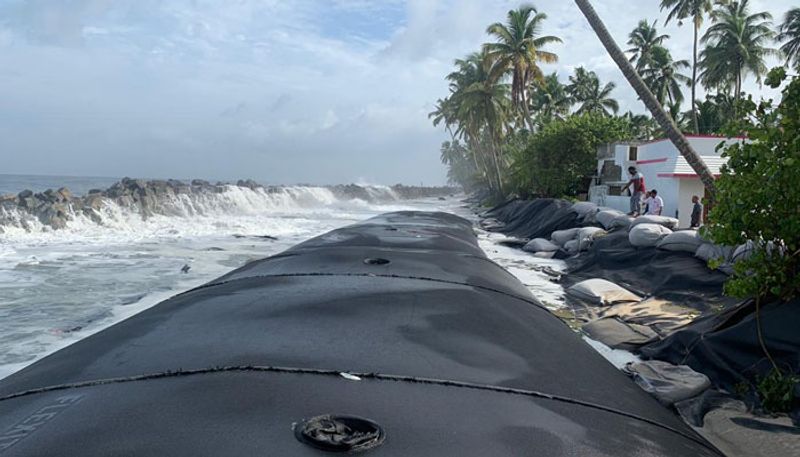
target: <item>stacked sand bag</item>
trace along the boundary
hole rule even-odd
[[[637,302],[641,301],[641,297],[614,283],[603,279],[596,278],[582,281],[573,285],[566,290],[567,295],[592,305],[601,306],[608,306],[619,303],[633,302]]]
[[[653,224],[660,225],[667,228],[671,230],[677,230],[679,223],[678,219],[664,216],[652,215],[643,215],[635,218],[631,223],[630,227],[632,228],[639,224]]]
[[[613,209],[604,209],[595,213],[595,221],[601,225],[607,230],[611,230],[614,226],[614,221],[619,217],[626,216],[624,212]]]
[[[635,218],[626,214],[620,214],[611,220],[608,230],[628,230],[632,224]]]
[[[655,247],[661,239],[673,233],[670,229],[662,225],[651,223],[639,223],[632,226],[628,234],[629,242],[636,247]]]
[[[704,242],[696,230],[680,230],[669,234],[659,240],[656,246],[657,248],[670,251],[685,252],[694,254],[697,250]]]
[[[533,253],[544,252],[554,252],[559,250],[560,246],[550,241],[543,238],[535,238],[524,245],[523,250]]]

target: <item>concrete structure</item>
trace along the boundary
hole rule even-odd
[[[589,191],[589,200],[599,205],[614,208],[625,212],[629,211],[629,194],[621,195],[621,190],[626,184],[629,178],[627,171],[628,166],[635,166],[644,177],[646,189],[657,189],[664,202],[662,215],[679,218],[681,227],[689,227],[692,207],[691,199],[692,195],[704,196],[705,190],[699,178],[672,143],[667,138],[648,142],[629,142],[608,144],[598,148],[598,158],[597,174]],[[728,144],[744,140],[740,138],[727,139],[723,137],[700,135],[687,135],[687,139],[715,175],[719,174],[720,167],[727,161],[716,148],[722,143]]]

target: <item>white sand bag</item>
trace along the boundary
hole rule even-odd
[[[556,252],[554,251],[547,252],[545,251],[539,251],[541,252],[532,253],[533,257],[547,259],[551,259],[555,256]]]
[[[595,220],[605,228],[609,230],[612,226],[612,223],[617,217],[625,215],[620,211],[611,209],[613,210],[607,210],[599,211],[595,216]]]
[[[664,237],[657,243],[656,247],[663,250],[695,253],[698,247],[703,244],[703,240],[699,236],[696,230],[683,230],[679,231],[676,231]]]
[[[631,228],[637,225],[642,224],[655,224],[663,226],[671,230],[677,230],[679,222],[678,219],[673,218],[664,216],[650,215],[646,215],[644,216],[640,216],[634,219],[634,220],[631,224]]]
[[[606,234],[605,230],[598,227],[582,227],[578,232],[576,239],[578,242],[578,251],[584,251],[588,249],[593,243],[595,238]]]
[[[752,255],[754,251],[755,245],[752,241],[747,241],[746,243],[738,246],[734,251],[731,260],[734,263],[739,261],[748,259]]]
[[[591,304],[604,306],[628,302],[637,302],[641,300],[641,297],[614,283],[603,279],[595,278],[578,282],[567,289],[565,294]]]
[[[610,230],[618,230],[622,229],[627,230],[633,222],[634,218],[628,215],[624,214],[614,218],[608,228]]]
[[[579,218],[583,220],[587,217],[597,212],[598,208],[596,204],[591,202],[577,202],[572,205],[571,210],[572,211],[578,214]]]
[[[568,241],[564,244],[563,248],[567,253],[572,254],[577,254],[579,251],[579,243],[577,239],[576,239]]]
[[[579,228],[573,228],[569,229],[556,231],[551,234],[551,240],[555,243],[562,247],[564,247],[567,242],[575,239],[578,234]]]
[[[733,255],[733,248],[726,246],[717,245],[712,243],[704,243],[699,246],[695,252],[695,256],[707,262],[711,260],[721,260],[726,263]]]
[[[643,223],[632,227],[629,232],[629,241],[633,246],[640,247],[655,247],[660,240],[673,232],[669,229],[661,225]]]
[[[694,397],[700,394],[711,386],[710,380],[706,375],[697,372],[685,365],[673,365],[667,362],[655,360],[627,364],[624,370],[633,376],[634,381],[643,389],[652,395],[663,404],[669,406],[677,402]]]
[[[560,247],[548,240],[541,238],[535,238],[527,243],[523,248],[525,251],[534,253],[539,252],[552,252],[556,251],[560,249]]]

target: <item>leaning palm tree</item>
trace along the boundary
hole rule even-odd
[[[786,55],[787,63],[793,64],[797,71],[800,71],[800,8],[793,8],[786,13],[783,23],[780,25],[780,32],[777,37],[778,41],[784,42],[781,47],[781,51]]]
[[[588,0],[574,0],[606,49],[610,56],[615,62],[645,105],[673,143],[702,181],[712,199],[715,193],[714,177],[707,166],[686,139],[649,89],[620,49]]]
[[[576,111],[577,114],[590,113],[597,113],[605,116],[609,116],[616,113],[619,109],[618,101],[609,96],[616,86],[612,81],[602,85],[596,73],[592,71],[587,71],[582,67],[578,67],[575,72],[575,76],[569,76],[570,84],[566,87],[574,102],[580,105]]]
[[[705,15],[712,11],[714,0],[661,0],[661,10],[670,9],[665,24],[674,19],[678,20],[680,26],[686,18],[691,18],[693,26],[693,53],[692,66],[691,89],[692,120],[695,133],[698,133],[698,124],[697,115],[695,107],[696,97],[698,46],[699,31],[704,20]]]
[[[690,84],[691,80],[689,77],[680,73],[681,70],[689,68],[689,64],[687,60],[683,60],[673,61],[670,52],[665,48],[659,46],[652,50],[651,62],[648,66],[640,71],[640,74],[647,85],[662,105],[666,105],[667,103],[680,105],[683,99],[683,95],[680,86],[683,84]]]
[[[528,98],[528,89],[532,81],[540,81],[544,78],[538,62],[551,63],[557,62],[558,58],[556,54],[543,50],[546,45],[561,42],[560,38],[553,36],[541,36],[541,27],[547,15],[539,12],[532,6],[522,6],[515,10],[508,11],[507,24],[499,23],[491,24],[487,29],[487,33],[496,39],[496,42],[484,44],[484,48],[492,59],[497,60],[497,64],[510,73],[512,77],[511,96],[512,102],[521,114],[530,130],[534,129],[527,102]]]
[[[624,52],[632,54],[630,58],[631,63],[635,63],[637,71],[641,72],[643,69],[652,64],[653,58],[652,54],[655,48],[662,46],[664,41],[668,39],[669,35],[663,34],[659,35],[656,26],[657,20],[651,24],[646,20],[641,20],[633,31],[629,35],[629,41],[626,43],[632,47]]]
[[[753,75],[759,83],[767,71],[765,58],[777,52],[768,46],[774,38],[775,34],[771,27],[771,15],[767,12],[749,13],[749,0],[743,0],[720,5],[710,14],[715,23],[706,31],[701,41],[707,46],[701,53],[700,65],[704,68],[700,78],[707,87],[717,87],[732,82],[736,101],[740,96],[743,79],[749,74]]]

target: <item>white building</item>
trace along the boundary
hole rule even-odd
[[[629,181],[628,166],[635,166],[645,179],[646,190],[656,189],[665,203],[662,215],[679,218],[681,227],[689,227],[692,208],[691,198],[694,194],[704,198],[705,191],[700,179],[668,138],[647,142],[612,143],[598,148],[598,158],[597,174],[589,191],[589,200],[599,205],[613,208],[629,213],[630,203],[630,195],[621,195],[621,190]],[[703,135],[687,135],[687,140],[703,159],[714,175],[718,176],[721,165],[725,163],[727,159],[720,157],[720,151],[716,148],[722,143],[730,143],[743,140],[741,138],[727,139],[723,137]]]

